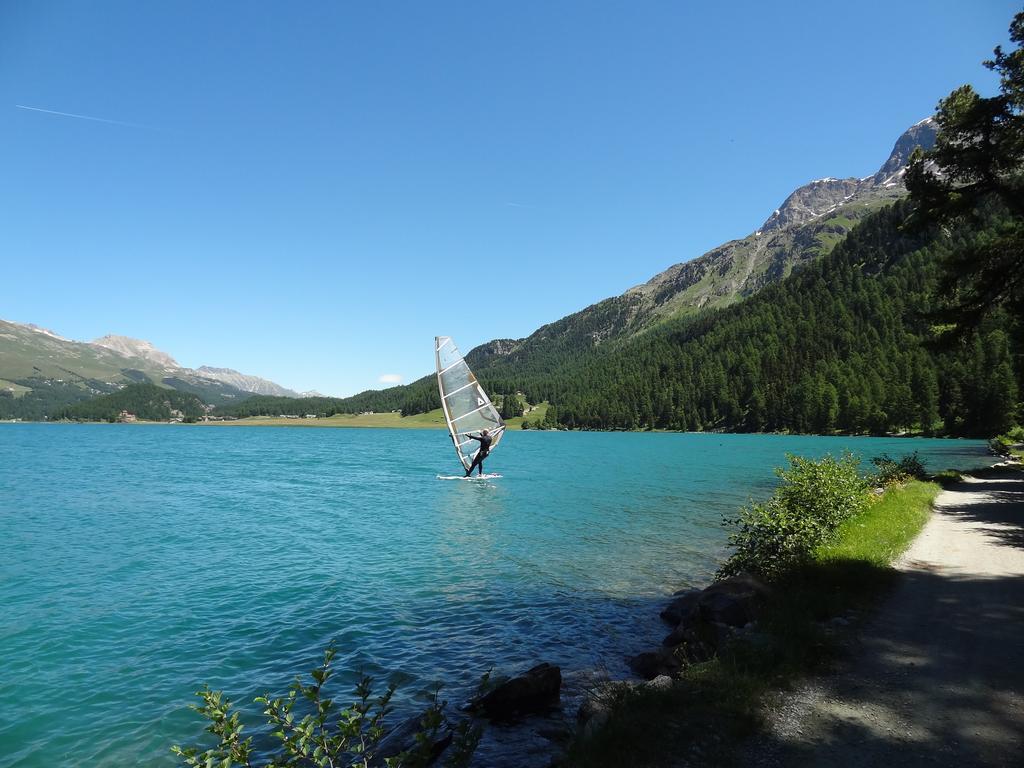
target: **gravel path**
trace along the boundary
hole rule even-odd
[[[897,566],[904,575],[894,593],[859,631],[851,653],[834,676],[812,681],[775,702],[767,735],[756,739],[744,764],[766,766],[839,766],[911,768],[918,766],[1024,766],[1024,474],[1011,468],[998,468],[967,479],[939,495],[934,515]]]

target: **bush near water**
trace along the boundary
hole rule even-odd
[[[757,574],[770,583],[771,597],[761,607],[755,625],[723,634],[712,656],[703,661],[682,659],[671,685],[616,686],[607,700],[609,712],[603,726],[580,734],[570,748],[568,765],[583,768],[617,768],[622,765],[657,765],[681,754],[693,765],[724,765],[736,762],[736,747],[760,727],[764,697],[812,671],[824,669],[838,649],[832,627],[844,624],[893,584],[892,563],[909,545],[928,519],[939,484],[909,476],[920,468],[919,458],[914,454],[896,459],[885,456],[872,460],[877,470],[861,476],[851,456],[813,460],[791,456],[788,467],[776,470],[781,482],[768,502],[750,504],[730,521],[734,553],[723,565],[718,576],[726,580],[741,570]]]
[[[223,768],[260,766],[264,768],[359,768],[382,766],[389,768],[421,768],[435,764],[439,754],[444,752],[444,768],[464,768],[475,751],[481,732],[466,719],[452,726],[445,716],[446,705],[435,692],[433,701],[415,720],[406,743],[393,738],[389,744],[385,722],[392,710],[391,700],[396,688],[390,686],[381,695],[374,695],[373,681],[364,674],[356,685],[353,702],[343,709],[325,688],[335,672],[332,665],[336,650],[332,644],[325,652],[323,663],[310,673],[310,683],[297,678],[285,696],[272,697],[269,693],[254,700],[262,706],[265,719],[261,743],[254,747],[254,736],[241,737],[246,727],[241,720],[241,714],[221,692],[205,687],[196,694],[203,702],[190,707],[210,723],[205,730],[216,738],[216,744],[208,747],[171,747],[184,765],[196,768]]]
[[[848,454],[838,460],[829,455],[819,461],[789,455],[789,469],[780,468],[775,471],[781,482],[773,496],[764,502],[751,504],[741,510],[736,518],[726,519],[725,524],[735,529],[728,537],[734,551],[719,570],[719,577],[727,577],[746,571],[774,580],[804,563],[810,558],[815,549],[831,539],[841,523],[863,511],[868,503],[868,481],[858,473],[858,461]]]

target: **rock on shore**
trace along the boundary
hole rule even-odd
[[[639,654],[628,659],[629,666],[637,676],[650,680],[662,675],[677,676],[685,664],[703,661],[715,655],[724,643],[739,629],[756,621],[763,603],[771,597],[771,589],[751,574],[738,574],[701,589],[690,589],[677,593],[660,615],[674,629],[663,641],[661,648]]]
[[[481,712],[490,719],[499,721],[511,719],[518,716],[542,713],[558,705],[562,681],[560,668],[547,663],[543,663],[530,669],[524,674],[502,682],[471,704],[471,708]]]

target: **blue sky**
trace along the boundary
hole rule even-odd
[[[433,335],[452,335],[464,351],[495,337],[519,337],[756,228],[794,187],[823,176],[864,176],[877,170],[903,129],[931,113],[938,99],[966,81],[991,94],[996,81],[979,63],[1001,42],[1019,3],[988,0],[835,3],[537,2],[12,2],[0,3],[0,131],[4,182],[0,188],[0,318],[35,323],[80,340],[113,333],[148,339],[188,366],[219,365],[265,376],[290,387],[343,395],[375,387],[385,373],[410,381],[431,370]]]

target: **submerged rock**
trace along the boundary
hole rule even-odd
[[[559,667],[547,663],[543,663],[530,669],[523,675],[504,681],[472,703],[471,708],[481,711],[491,720],[505,720],[518,716],[545,712],[559,703],[561,684],[561,672]]]
[[[392,758],[417,746],[415,737],[422,729],[422,715],[416,715],[404,721],[390,731],[380,742],[373,758],[370,762],[370,766],[384,766],[386,758]],[[431,760],[436,759],[451,743],[454,735],[450,726],[445,722],[436,734],[431,745]]]
[[[771,596],[771,589],[755,577],[748,574],[740,574],[715,583],[702,590],[689,590],[679,594],[661,613],[662,618],[675,621],[673,631],[663,639],[663,648],[672,648],[675,659],[685,664],[703,661],[711,657],[733,636],[736,629],[750,626],[756,619],[764,602]]]
[[[748,574],[740,574],[715,583],[703,590],[698,600],[700,614],[702,621],[736,627],[742,627],[755,620],[761,606],[771,595],[771,590],[763,582]]]
[[[697,610],[698,603],[703,591],[699,589],[691,589],[677,593],[673,600],[660,613],[661,618],[673,626],[677,625],[683,620],[691,616],[693,612]]]
[[[655,651],[644,652],[629,658],[627,662],[630,668],[637,676],[650,680],[663,675],[671,677],[677,675],[681,667],[681,663],[672,650],[664,647]]]
[[[577,715],[577,730],[583,737],[588,738],[608,721],[614,708],[631,692],[637,687],[638,683],[627,681],[607,681],[590,690],[580,705]]]

